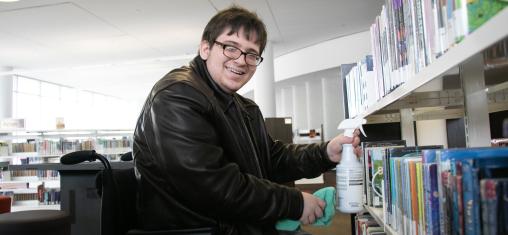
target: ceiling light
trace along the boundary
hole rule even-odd
[[[18,0],[0,0],[0,2],[16,2],[20,0]]]

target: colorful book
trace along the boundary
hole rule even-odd
[[[468,22],[469,34],[475,30],[494,16],[504,8],[508,5],[508,2],[504,1],[496,0],[468,0],[467,5],[468,18]]]
[[[470,148],[468,149],[457,149],[443,150],[438,158],[439,165],[438,166],[438,180],[441,181],[439,190],[440,198],[440,210],[442,225],[448,225],[447,229],[451,232],[452,227],[453,215],[449,210],[454,208],[446,208],[450,203],[445,203],[453,199],[446,186],[447,181],[447,177],[451,169],[449,164],[453,161],[460,161],[462,165],[462,197],[464,228],[464,234],[481,234],[480,191],[480,185],[479,180],[483,178],[497,178],[507,176],[508,170],[508,148]],[[442,208],[447,211],[449,213],[441,213]]]
[[[362,146],[364,153],[365,178],[364,183],[365,194],[366,204],[369,206],[378,207],[382,207],[383,203],[383,199],[378,195],[376,193],[372,192],[374,189],[381,194],[382,182],[384,173],[383,160],[385,153],[386,148],[399,147],[405,147],[405,140],[392,140],[390,141],[385,141],[363,142]],[[373,177],[377,173],[378,173],[374,182],[371,182]]]
[[[438,183],[437,171],[436,154],[441,150],[423,150],[422,153],[423,177],[424,179],[424,190],[425,212],[425,234],[434,235],[440,234],[439,204]]]

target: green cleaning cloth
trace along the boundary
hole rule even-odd
[[[326,205],[323,212],[323,216],[317,219],[312,225],[315,226],[327,226],[330,224],[335,213],[335,187],[326,187],[321,189],[320,189],[313,194],[317,197],[325,201]],[[294,220],[285,219],[277,222],[276,227],[277,230],[289,231],[293,231],[297,230],[300,226],[300,221]]]

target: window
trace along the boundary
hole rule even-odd
[[[21,76],[15,76],[13,83],[13,117],[26,119],[26,130],[50,130],[56,128],[57,118],[63,118],[66,129],[133,129],[140,107],[133,102],[110,96],[89,91],[78,90],[74,88],[42,81]]]

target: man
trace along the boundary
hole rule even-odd
[[[325,144],[303,145],[284,144],[271,139],[265,128],[263,118],[257,105],[252,101],[237,94],[238,90],[249,81],[263,59],[261,55],[266,44],[267,37],[265,25],[254,13],[235,6],[219,12],[210,21],[205,28],[199,48],[199,55],[192,60],[188,66],[173,70],[155,84],[144,106],[135,130],[133,151],[136,169],[141,176],[140,184],[139,213],[143,229],[191,228],[212,227],[219,234],[277,234],[274,224],[279,220],[287,218],[299,220],[304,224],[310,224],[323,215],[324,201],[310,194],[278,184],[298,179],[315,177],[332,168],[339,162],[342,143],[352,143],[357,147],[360,139],[339,136]]]

